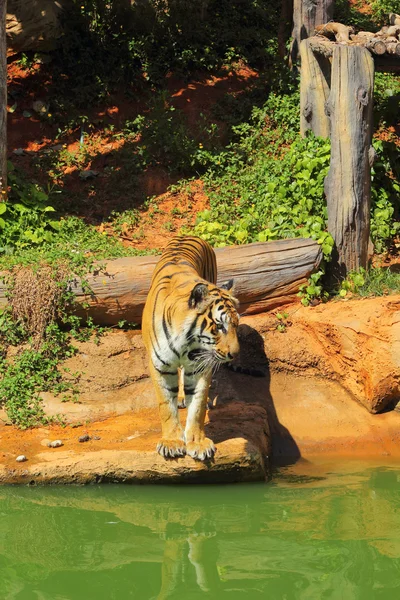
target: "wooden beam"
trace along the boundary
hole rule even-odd
[[[330,169],[325,181],[325,188],[328,210],[328,228],[335,241],[335,253],[332,265],[332,273],[339,278],[345,276],[349,271],[367,267],[369,237],[371,182],[370,163],[369,159],[372,136],[372,115],[374,72],[374,63],[371,55],[365,48],[353,46],[335,45],[333,52],[331,93],[328,100],[327,107],[331,122],[331,154]]]
[[[318,266],[322,256],[320,246],[311,239],[296,238],[287,240],[259,243],[216,249],[219,284],[231,278],[235,279],[234,292],[240,303],[240,313],[245,314],[253,314],[266,311],[294,300],[301,284],[306,283],[310,275]],[[70,288],[75,294],[77,302],[75,313],[81,316],[91,316],[97,324],[114,325],[123,320],[140,323],[142,312],[149,288],[153,269],[159,259],[158,255],[115,259],[106,262],[104,270],[87,276],[88,283],[93,293],[91,297],[86,295],[79,279],[71,277]],[[7,304],[5,284],[0,282],[0,308]],[[83,308],[84,302],[88,302],[88,309]]]

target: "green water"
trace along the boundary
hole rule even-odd
[[[400,466],[379,467],[348,465],[303,465],[282,469],[270,483],[227,486],[173,486],[168,487],[108,486],[48,488],[0,487],[0,600],[59,600],[190,599],[194,598],[221,599],[341,599],[398,598],[400,591]]]

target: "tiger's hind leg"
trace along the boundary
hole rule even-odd
[[[162,436],[157,446],[158,453],[165,458],[174,458],[184,456],[186,452],[184,432],[179,420],[177,403],[178,389],[178,373],[163,373],[159,371],[150,363],[150,371],[157,397],[162,428]]]

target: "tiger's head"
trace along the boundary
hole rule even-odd
[[[191,291],[189,299],[189,308],[197,312],[197,317],[193,325],[193,330],[189,335],[189,342],[192,347],[188,354],[188,358],[196,363],[199,370],[216,369],[222,364],[232,361],[239,352],[239,345],[237,330],[239,324],[238,301],[230,292],[233,286],[233,279],[218,287],[205,282],[197,283]]]

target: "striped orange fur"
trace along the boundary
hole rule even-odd
[[[158,452],[165,457],[189,455],[196,459],[205,460],[214,456],[215,447],[212,441],[205,436],[204,425],[208,394],[212,372],[222,364],[230,362],[239,352],[237,330],[239,319],[237,311],[237,301],[231,294],[232,280],[221,287],[216,286],[217,273],[215,253],[208,243],[196,237],[175,237],[166,247],[155,269],[143,314],[142,325],[143,338],[149,355],[150,371],[159,405],[162,428],[162,438],[157,447]],[[180,379],[188,409],[185,430],[181,427],[178,415],[178,396]]]

